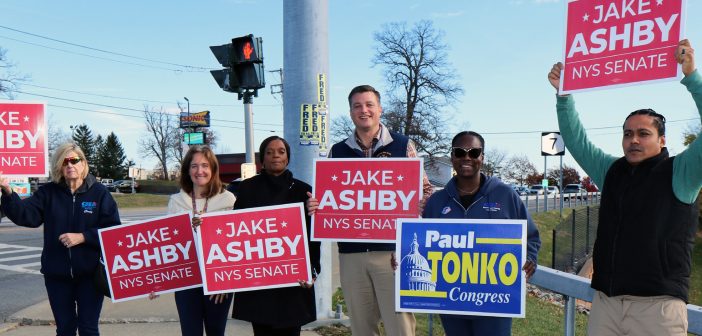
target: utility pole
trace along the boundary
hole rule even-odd
[[[289,85],[285,85],[283,98],[284,106],[284,137],[291,146],[291,161],[289,167],[295,177],[312,185],[312,167],[316,158],[325,157],[328,151],[329,127],[328,85],[327,78],[329,72],[328,49],[328,0],[323,0],[283,1],[284,35],[284,55],[283,78]],[[322,270],[315,284],[317,316],[320,320],[334,317],[330,308],[332,304],[331,271],[331,242],[322,242],[321,260]]]

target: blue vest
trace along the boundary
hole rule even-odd
[[[407,148],[409,140],[407,136],[394,132],[390,132],[393,141],[386,145],[379,148],[374,151],[372,156],[375,158],[387,158],[407,157]],[[377,251],[395,251],[395,243],[362,243],[338,242],[339,253],[351,253]],[[344,141],[334,144],[331,149],[331,158],[364,158],[363,152],[356,148],[349,147]]]

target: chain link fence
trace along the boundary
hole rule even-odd
[[[570,213],[552,232],[553,237],[552,268],[571,273],[577,273],[591,255],[597,231],[599,214],[599,205],[595,205],[573,209],[569,209]]]

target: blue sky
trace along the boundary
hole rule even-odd
[[[220,68],[208,46],[228,43],[231,38],[251,33],[263,37],[266,70],[279,69],[283,64],[283,0],[122,1],[100,2],[80,0],[67,2],[48,1],[4,0],[0,2],[0,25],[33,34],[158,62],[128,58],[55,42],[0,27],[0,45],[21,72],[31,75],[32,79],[15,98],[19,100],[47,102],[50,119],[68,134],[70,125],[85,123],[96,133],[106,136],[113,130],[122,142],[128,157],[144,168],[153,168],[155,160],[142,158],[137,151],[137,139],[146,135],[141,110],[147,105],[176,113],[177,101],[185,105],[184,96],[190,99],[192,112],[210,110],[213,128],[219,138],[216,152],[244,152],[243,106],[234,96],[219,89],[206,68]],[[329,91],[331,116],[349,113],[346,97],[351,88],[360,84],[372,84],[383,92],[382,69],[371,67],[373,33],[389,22],[405,21],[411,24],[423,19],[433,20],[436,28],[445,31],[445,42],[450,46],[449,57],[460,77],[466,93],[456,107],[444,110],[451,121],[445,128],[452,133],[468,129],[484,134],[487,150],[497,149],[510,155],[526,154],[540,171],[545,162],[540,155],[540,132],[557,130],[554,91],[545,78],[552,64],[562,57],[565,1],[530,0],[516,1],[351,1],[329,0]],[[591,139],[609,153],[621,155],[621,125],[628,112],[650,106],[668,117],[668,147],[674,154],[682,150],[682,131],[694,120],[699,123],[698,113],[687,91],[677,81],[576,94],[577,106]],[[254,101],[255,148],[266,137],[273,134],[283,135],[282,97],[271,95],[267,86]],[[695,47],[702,48],[702,20],[697,19],[702,13],[699,1],[688,1],[685,34]],[[266,84],[279,84],[277,74],[266,73]],[[548,158],[548,168],[558,165],[558,158]],[[567,155],[563,162],[573,166],[575,162]],[[76,101],[107,105],[112,107],[83,104]],[[185,68],[167,63],[193,66]]]

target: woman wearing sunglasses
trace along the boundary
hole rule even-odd
[[[82,150],[73,143],[65,143],[58,147],[51,159],[51,182],[41,187],[29,198],[22,199],[12,191],[7,180],[0,175],[1,202],[3,213],[17,225],[28,227],[38,227],[44,223],[44,237],[41,261],[41,272],[44,277],[50,305],[56,324],[56,334],[60,336],[67,335],[75,335],[77,330],[80,335],[99,335],[98,322],[104,297],[96,290],[93,279],[100,257],[98,229],[120,224],[117,206],[109,191],[90,174],[88,163]]]
[[[512,188],[497,178],[488,176],[481,172],[484,158],[485,141],[480,134],[470,131],[464,131],[457,134],[452,141],[451,162],[456,174],[447,184],[443,190],[434,193],[428,200],[423,212],[423,218],[508,219],[527,219],[527,260],[522,269],[527,279],[535,272],[537,255],[540,245],[540,240],[538,231],[520,198]],[[494,336],[511,335],[511,318],[499,317],[467,316],[442,314],[441,318],[444,329],[447,336],[466,335],[476,336],[485,335]]]

